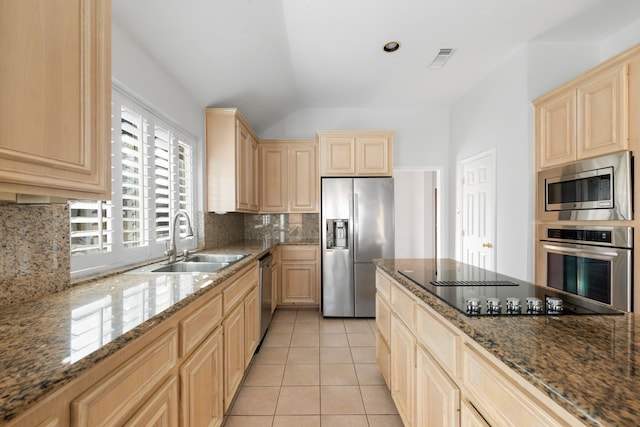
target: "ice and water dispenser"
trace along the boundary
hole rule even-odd
[[[326,219],[327,235],[327,249],[344,249],[348,248],[348,233],[349,221],[346,219]]]

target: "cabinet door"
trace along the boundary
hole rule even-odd
[[[272,267],[272,300],[271,313],[273,314],[277,308],[278,300],[278,291],[280,286],[279,277],[280,276],[279,271],[279,266],[277,260],[276,262],[274,256],[274,263]]]
[[[282,262],[281,292],[281,302],[284,304],[317,304],[316,291],[316,274],[317,264]]]
[[[237,138],[236,145],[236,202],[238,210],[249,211],[251,202],[250,185],[252,184],[251,155],[252,145],[250,133],[243,123],[237,120],[236,137]]]
[[[290,149],[289,192],[289,212],[318,212],[319,208],[319,183],[317,169],[317,146],[314,142],[309,144],[291,144]]]
[[[223,323],[224,351],[224,411],[227,411],[242,380],[245,369],[245,358],[244,345],[245,339],[244,335],[245,331],[244,322],[244,304],[239,304],[227,317]]]
[[[259,208],[259,149],[258,142],[251,136],[250,143],[249,162],[248,173],[248,178],[249,210],[252,212],[258,212]]]
[[[356,171],[355,152],[355,137],[326,137],[322,136],[320,140],[320,176],[343,175],[354,175]]]
[[[376,330],[376,360],[384,380],[389,389],[391,385],[390,378],[391,361],[390,360],[390,350],[387,342],[382,338],[379,330]]]
[[[181,388],[181,417],[183,426],[202,427],[212,427],[221,425],[223,420],[223,395],[224,391],[223,372],[223,337],[222,328],[217,328],[180,368]]]
[[[416,343],[415,338],[411,332],[398,317],[393,314],[391,321],[391,342],[390,346],[391,358],[391,395],[405,426],[413,426],[413,421],[414,384],[415,370],[415,351]]]
[[[572,89],[537,106],[536,110],[538,147],[540,151],[539,166],[542,168],[564,164],[576,160],[576,92]]]
[[[259,343],[260,335],[260,311],[261,309],[259,295],[259,290],[258,286],[254,286],[254,287],[245,298],[244,302],[245,326],[245,342],[244,346],[245,368],[248,367]]]
[[[107,0],[70,0],[66,1],[3,1],[0,16],[0,50],[3,56],[0,71],[0,192],[72,198],[110,199],[111,57],[111,2]]]
[[[461,427],[490,427],[488,423],[484,419],[475,409],[470,403],[465,400],[464,399],[461,403],[460,418],[461,422],[460,423]]]
[[[625,64],[591,80],[586,84],[580,87],[577,92],[577,158],[579,159],[607,154],[617,151],[628,149],[628,105],[627,92],[628,66]]]
[[[289,194],[288,181],[289,160],[287,144],[269,144],[260,146],[261,176],[260,187],[261,185],[260,212],[274,212],[279,213],[286,212],[289,204],[288,195]]]
[[[169,427],[178,425],[178,385],[176,377],[173,377],[157,390],[151,398],[145,404],[124,426],[127,427]]]
[[[422,346],[418,344],[416,352],[416,377],[415,402],[422,402],[415,407],[415,425],[427,427],[460,427],[460,392],[456,385],[427,353]]]
[[[356,141],[356,160],[357,158],[356,174],[365,176],[378,175],[391,175],[391,171],[390,166],[392,162],[389,137],[358,137]]]

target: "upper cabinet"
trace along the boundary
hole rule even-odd
[[[50,196],[60,198],[77,198],[110,199],[110,195],[111,39],[111,0],[68,0],[64,2],[46,0],[2,1],[0,16],[0,51],[4,52],[0,69],[0,178],[0,191],[4,200],[21,195]]]
[[[320,176],[393,176],[393,131],[323,131],[317,133],[318,137],[320,154]]]
[[[317,171],[317,143],[312,140],[269,140],[260,142],[261,177],[260,184],[260,212],[271,213],[317,213],[319,206],[319,177]]]
[[[608,62],[573,81],[535,100],[536,118],[536,142],[538,158],[538,169],[565,164],[573,161],[628,149],[629,145],[629,62],[616,60],[612,63]]]
[[[208,108],[205,110],[206,118],[207,191],[207,210],[211,212],[257,212],[259,207],[258,188],[258,139],[249,125],[237,109],[233,108]]]

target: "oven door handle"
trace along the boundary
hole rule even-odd
[[[616,257],[620,254],[616,253],[618,252],[603,250],[604,249],[594,250],[578,249],[546,244],[542,244],[543,248],[554,251],[567,253],[572,254],[583,254],[596,255],[602,257]]]

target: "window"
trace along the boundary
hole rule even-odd
[[[194,157],[195,139],[150,109],[114,88],[112,99],[112,201],[87,200],[70,202],[72,275],[77,276],[111,269],[161,257],[171,236],[171,220],[179,210],[185,210],[193,221],[195,209]],[[186,221],[181,217],[176,230],[184,237],[187,227]],[[194,248],[198,242],[195,237],[181,244],[183,248]]]

